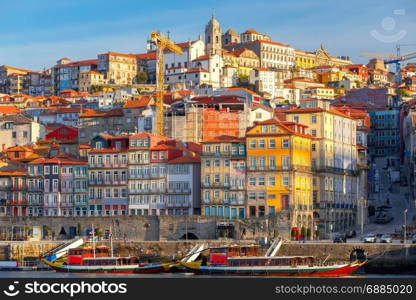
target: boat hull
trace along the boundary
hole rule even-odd
[[[168,269],[166,264],[136,265],[120,266],[93,266],[71,265],[59,264],[42,259],[45,263],[57,272],[64,273],[109,273],[132,274],[151,274],[164,272]]]
[[[302,277],[335,277],[348,276],[367,262],[359,263],[355,262],[353,263],[340,265],[326,266],[313,266],[309,267],[305,266],[292,267],[288,266],[280,267],[241,267],[219,266],[198,266],[198,263],[191,264],[181,263],[184,267],[195,274],[212,275],[258,276],[280,276],[285,277],[289,276]]]

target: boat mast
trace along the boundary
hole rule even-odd
[[[93,247],[93,257],[96,258],[95,239],[95,231],[94,224],[92,224],[92,231]]]
[[[110,243],[111,253],[111,257],[114,257],[113,252],[113,248],[112,233],[112,227],[110,224]]]

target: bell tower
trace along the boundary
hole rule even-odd
[[[206,50],[206,54],[210,56],[215,55],[221,55],[222,47],[222,35],[221,28],[219,23],[215,18],[213,14],[211,18],[211,19],[208,23],[205,28],[205,38]]]

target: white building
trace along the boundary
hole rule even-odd
[[[276,85],[276,72],[269,69],[263,68],[256,68],[250,71],[250,76],[249,80],[250,84],[255,85],[256,89],[260,92],[266,93],[264,96],[269,99],[273,99],[278,96],[278,89]]]

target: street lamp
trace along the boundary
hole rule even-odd
[[[361,207],[361,235],[363,234],[364,226],[364,197],[361,197],[360,201]]]
[[[407,224],[406,220],[407,214],[408,209],[405,209],[404,212],[404,244],[406,244],[406,236],[407,238],[406,233],[407,235],[406,228],[406,222]]]

